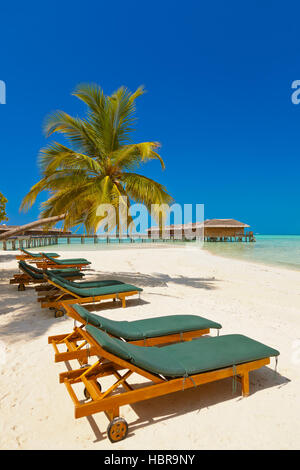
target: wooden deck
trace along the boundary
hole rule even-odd
[[[45,251],[44,248],[54,245],[62,246],[71,244],[71,240],[75,240],[80,244],[90,243],[97,244],[124,244],[143,243],[147,244],[154,243],[163,243],[192,242],[192,240],[186,239],[177,239],[172,237],[167,239],[159,238],[151,238],[145,235],[136,235],[133,237],[121,237],[101,235],[77,235],[60,236],[26,237],[27,238],[18,237],[13,239],[9,239],[2,242],[3,250],[10,250],[14,251],[20,249],[42,248],[40,251]],[[253,232],[247,232],[242,234],[233,236],[204,236],[204,242],[256,242]]]

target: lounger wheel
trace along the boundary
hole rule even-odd
[[[107,430],[107,434],[109,439],[112,443],[120,441],[126,438],[128,433],[128,425],[125,419],[118,417],[112,420],[108,426]]]
[[[59,309],[55,309],[55,310],[54,314],[55,318],[62,317],[65,313],[63,310]]]
[[[25,291],[25,285],[23,284],[19,284],[18,287],[18,291]]]
[[[85,386],[84,391],[84,395],[86,399],[90,399],[91,397],[90,393],[89,392]],[[98,382],[97,381],[97,386],[98,386],[100,393],[102,390],[102,388],[100,383]],[[83,367],[85,367],[84,365]]]

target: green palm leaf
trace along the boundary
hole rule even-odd
[[[126,87],[121,87],[110,96],[106,96],[98,85],[90,84],[80,84],[72,94],[87,105],[87,112],[84,118],[74,117],[62,111],[56,111],[47,117],[44,128],[47,137],[55,133],[62,135],[66,139],[67,145],[56,141],[41,150],[39,154],[39,163],[42,175],[41,180],[33,186],[23,200],[21,206],[21,210],[28,210],[34,203],[39,193],[47,190],[49,198],[42,204],[41,215],[45,217],[67,213],[64,223],[66,229],[83,223],[88,233],[93,233],[105,222],[111,231],[116,225],[119,232],[121,221],[118,214],[126,214],[128,224],[133,221],[128,211],[131,201],[144,203],[149,211],[152,204],[170,204],[172,200],[165,187],[155,181],[135,172],[149,160],[158,160],[164,170],[164,161],[157,151],[160,145],[158,142],[148,142],[134,143],[132,137],[136,120],[136,99],[145,93],[144,88],[140,86],[133,94]],[[112,204],[117,210],[116,220],[107,221],[103,214],[99,214],[98,208],[102,204]]]

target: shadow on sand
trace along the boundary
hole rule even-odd
[[[168,287],[168,283],[171,283],[195,288],[199,288],[211,290],[217,288],[214,284],[218,281],[213,277],[209,278],[195,277],[180,276],[172,277],[167,274],[161,273],[145,274],[137,272],[138,273],[126,272],[112,272],[94,271],[97,275],[103,279],[113,279],[120,280],[124,282],[136,285],[140,287]]]
[[[133,404],[130,405],[138,417],[134,422],[129,422],[129,430],[128,439],[137,432],[141,432],[144,427],[158,423],[167,421],[172,418],[196,411],[199,413],[203,410],[211,407],[219,403],[231,400],[241,400],[248,399],[241,396],[241,387],[238,383],[237,391],[233,394],[232,379],[229,378],[218,381],[202,385],[196,388],[192,388]],[[250,372],[250,396],[263,390],[273,387],[283,387],[291,381],[268,367],[262,367],[261,369]],[[97,423],[93,416],[88,416],[87,418],[95,437],[94,443],[98,442],[106,438],[106,432],[101,432]],[[139,388],[143,384],[135,384],[134,387]]]
[[[26,336],[28,339],[37,337],[44,334],[55,322],[62,322],[68,320],[67,316],[58,319],[54,317],[53,311],[46,309],[42,309],[40,305],[37,301],[37,293],[34,285],[27,286],[24,292],[18,292],[16,284],[9,285],[9,280],[17,271],[17,269],[7,270],[0,270],[0,318],[3,319],[9,314],[7,323],[2,324],[1,329],[1,336],[5,336],[17,341],[22,337]],[[87,305],[87,308],[104,313],[108,310],[117,310],[116,317],[120,314],[120,318],[124,318],[124,310],[121,305],[120,301],[104,301],[100,303]],[[129,297],[126,302],[126,308],[150,303],[142,299]],[[88,275],[86,279],[91,280],[93,277]]]
[[[6,255],[1,254],[0,259],[0,263],[8,262],[16,259],[16,255],[14,254],[4,254]]]

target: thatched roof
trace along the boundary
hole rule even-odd
[[[238,228],[236,227],[242,228],[251,227],[246,224],[233,219],[208,219],[204,221],[204,228],[220,228],[218,227],[227,228]],[[164,230],[177,230],[203,228],[203,222],[195,222],[197,223],[178,224],[174,225],[174,224],[168,226],[164,226]],[[158,231],[160,227],[157,226],[147,229],[148,232]]]
[[[204,226],[207,227],[231,227],[229,228],[236,227],[248,227],[250,226],[246,224],[241,222],[234,219],[208,219],[204,221]]]
[[[27,235],[34,234],[40,234],[45,236],[48,235],[70,234],[72,233],[70,231],[66,231],[66,232],[61,229],[57,228],[50,228],[46,230],[43,229],[43,226],[35,226],[37,227],[26,229],[24,231]],[[8,231],[20,228],[22,226],[16,225],[12,225],[0,224],[0,233],[4,233]]]

